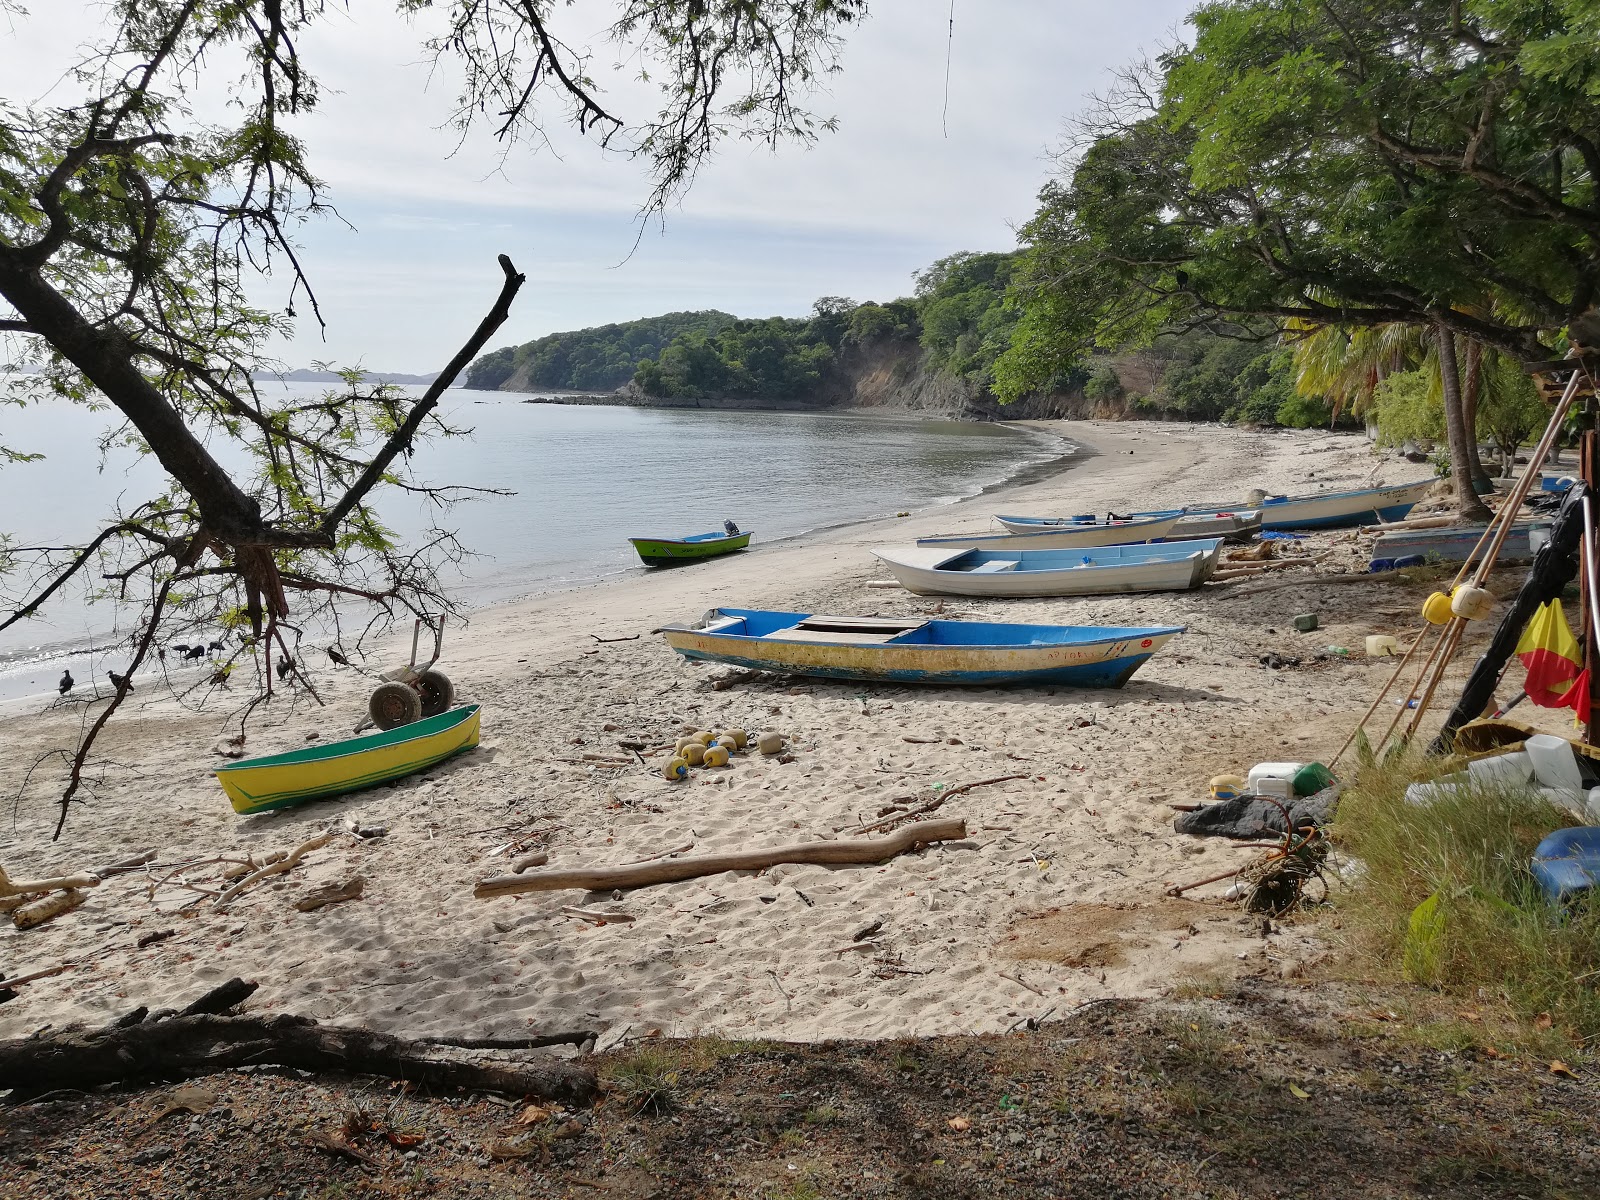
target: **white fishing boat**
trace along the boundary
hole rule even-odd
[[[1263,527],[1270,530],[1286,530],[1341,527],[1397,521],[1406,516],[1412,507],[1426,496],[1437,480],[1429,479],[1405,484],[1315,495],[1267,497],[1260,505]],[[1190,514],[1235,511],[1230,505],[1193,504],[1185,506],[1183,511]]]
[[[917,539],[919,546],[967,547],[985,549],[1027,549],[1038,550],[1071,549],[1154,542],[1166,537],[1183,517],[1182,513],[1171,513],[1140,520],[1105,521],[1073,519],[1067,522],[1046,521],[1002,534],[941,535]],[[1008,518],[996,518],[1009,529]]]
[[[991,597],[1033,597],[1093,595],[1189,590],[1199,586],[1215,572],[1223,538],[1182,542],[1060,550],[987,550],[943,546],[878,547],[873,551],[904,588],[917,593]]]
[[[1112,539],[1097,541],[1088,540],[1062,541],[1059,546],[1128,544],[1135,541],[1188,540],[1221,537],[1235,541],[1249,540],[1262,528],[1262,516],[1259,509],[1190,513],[1180,508],[1109,516],[1106,521],[1089,524],[1090,519],[1082,517],[1039,517],[999,514],[994,518],[1012,535],[1058,532],[1070,536],[1073,531],[1089,528],[1111,530]],[[1162,526],[1164,530],[1144,537],[1126,536],[1130,527],[1138,529]],[[1054,548],[1040,542],[1035,548]]]

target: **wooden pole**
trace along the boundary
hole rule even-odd
[[[1580,606],[1584,613],[1582,645],[1584,667],[1590,670],[1591,681],[1596,677],[1596,629],[1589,616],[1595,603],[1590,576],[1591,555],[1594,549],[1590,516],[1590,501],[1585,499],[1586,533],[1582,555],[1584,566],[1579,572]],[[1592,397],[1586,403],[1581,419],[1583,427],[1580,437],[1580,478],[1592,497],[1596,492],[1596,452],[1595,403]],[[1596,726],[1592,705],[1589,713],[1577,714],[1584,726],[1584,741],[1591,745],[1595,743]]]

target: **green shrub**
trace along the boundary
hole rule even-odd
[[[1425,806],[1408,803],[1404,790],[1421,772],[1400,763],[1365,766],[1341,802],[1334,838],[1341,849],[1359,861],[1361,871],[1340,903],[1357,952],[1371,957],[1379,967],[1452,994],[1501,1000],[1523,1019],[1547,1012],[1574,1037],[1593,1041],[1600,1032],[1600,903],[1581,904],[1566,913],[1547,903],[1528,870],[1533,848],[1548,834],[1577,820],[1530,788],[1470,785]]]

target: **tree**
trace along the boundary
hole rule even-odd
[[[446,432],[433,413],[440,393],[505,318],[522,278],[503,257],[504,284],[488,316],[423,399],[412,404],[393,390],[359,388],[309,403],[266,397],[251,383],[270,335],[288,325],[298,304],[319,319],[312,280],[290,235],[297,222],[325,214],[328,205],[292,121],[317,105],[318,84],[299,47],[338,5],[331,0],[109,0],[105,30],[44,107],[0,102],[0,325],[12,358],[44,363],[33,388],[82,404],[109,406],[126,438],[164,467],[171,486],[113,516],[95,536],[70,547],[5,547],[0,567],[7,603],[0,629],[31,616],[69,584],[98,576],[144,613],[130,646],[129,678],[167,631],[211,625],[242,633],[228,665],[253,665],[261,697],[272,694],[272,648],[311,686],[289,636],[319,620],[338,630],[337,599],[432,615],[445,605],[433,568],[455,545],[442,531],[425,547],[400,548],[370,507],[379,488],[407,488],[446,502],[459,492],[421,487],[408,471],[423,432]],[[836,67],[839,32],[866,12],[865,0],[617,0],[611,36],[659,82],[661,111],[636,125],[613,113],[590,76],[588,51],[564,45],[552,27],[555,0],[395,0],[402,13],[435,10],[447,27],[427,48],[465,68],[456,120],[464,130],[486,119],[507,147],[540,136],[542,120],[563,120],[648,164],[653,185],[642,212],[662,213],[724,135],[807,140],[829,126],[798,106],[810,87]],[[233,73],[235,116],[226,126],[199,121],[187,103],[195,77]],[[128,694],[124,681],[71,754],[60,806],[64,823],[96,735]],[[251,306],[246,291],[254,274],[278,270],[292,280],[290,313],[278,315]],[[252,469],[230,472],[217,446],[243,453]],[[0,1],[12,21],[26,19],[12,0]]]
[[[1121,85],[1085,118],[1066,176],[1047,185],[1030,226],[1014,293],[1024,311],[1011,350],[995,370],[1005,394],[1017,394],[1071,355],[1172,329],[1254,318],[1353,328],[1395,324],[1443,330],[1524,359],[1550,357],[1563,325],[1594,302],[1600,271],[1592,243],[1600,228],[1600,90],[1576,45],[1594,25],[1590,4],[1525,2],[1424,5],[1404,0],[1230,0],[1197,10],[1195,44],[1128,70]],[[1452,349],[1441,358],[1453,407],[1459,394]],[[1467,485],[1457,490],[1467,509],[1478,503]],[[1470,486],[1470,464],[1455,468]]]

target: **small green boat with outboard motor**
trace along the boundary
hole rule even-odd
[[[724,530],[691,535],[681,538],[635,537],[628,539],[646,567],[682,565],[744,550],[749,544],[753,532],[742,531],[731,521],[724,521]]]

